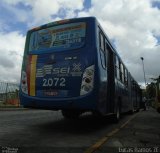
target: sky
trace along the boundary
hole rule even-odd
[[[130,72],[137,82],[143,86],[144,82],[143,70],[141,56],[143,59],[147,83],[153,81],[149,78],[157,78],[160,74],[160,0],[0,0],[0,45],[0,81],[20,82],[21,67],[23,54],[26,35],[27,30],[32,28],[46,23],[69,18],[73,18],[91,16],[95,16],[98,20],[102,26],[109,38],[113,41],[116,48],[119,54]]]

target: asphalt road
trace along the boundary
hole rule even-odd
[[[113,124],[108,118],[100,119],[96,119],[92,117],[89,113],[82,116],[79,120],[71,121],[64,119],[60,112],[41,110],[20,110],[14,111],[10,110],[6,111],[0,111],[0,141],[1,151],[4,153],[8,151],[10,153],[18,153],[25,152],[30,153],[35,152],[42,153],[40,152],[65,153],[89,153],[96,152],[94,153],[109,152],[136,152],[139,148],[138,152],[153,152],[160,151],[160,114],[151,108],[149,110],[136,113],[132,115],[123,114],[122,118],[118,124]]]

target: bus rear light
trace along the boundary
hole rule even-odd
[[[92,76],[94,72],[92,69],[86,69],[86,72],[85,72],[87,76]]]
[[[27,75],[25,71],[22,71],[21,80],[21,89],[23,93],[28,94],[28,90],[27,81]]]
[[[92,91],[94,83],[94,65],[91,66],[86,68],[83,74],[81,86],[80,95],[84,95]]]
[[[24,80],[22,80],[22,84],[26,84],[26,81]]]
[[[83,85],[81,89],[87,92],[89,92],[90,91],[92,87],[88,85]]]
[[[85,82],[88,83],[90,83],[92,80],[91,76],[90,78],[85,78]]]

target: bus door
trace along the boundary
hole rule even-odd
[[[107,57],[106,55],[107,61],[107,76],[108,80],[107,83],[108,81],[107,86],[107,102],[106,107],[107,107],[106,109],[108,113],[112,113],[114,110],[114,105],[115,89],[115,84],[114,69],[114,54],[112,50],[106,41],[105,45],[106,49],[105,49],[107,53],[106,52]]]

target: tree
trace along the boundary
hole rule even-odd
[[[156,88],[156,83],[152,82],[151,83],[147,85],[146,90],[147,94],[147,98],[151,99],[156,97],[156,91],[155,86]]]

